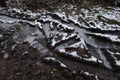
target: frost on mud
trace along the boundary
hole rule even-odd
[[[65,12],[61,13],[60,11],[50,12],[49,12],[45,10],[39,10],[35,12],[33,12],[29,10],[24,11],[23,9],[12,8],[6,9],[7,10],[1,8],[0,10],[2,15],[0,17],[0,23],[4,25],[4,24],[8,24],[9,26],[10,27],[5,27],[5,26],[2,28],[7,29],[12,28],[15,33],[15,35],[13,35],[13,41],[16,43],[13,45],[13,49],[16,45],[27,42],[28,43],[29,43],[31,47],[35,48],[40,53],[44,56],[43,59],[47,64],[51,63],[55,65],[68,70],[69,66],[66,66],[69,64],[63,59],[66,59],[71,62],[81,63],[90,66],[95,66],[99,68],[105,68],[109,69],[109,68],[105,66],[106,62],[110,63],[111,65],[109,65],[111,70],[117,66],[117,68],[118,70],[120,65],[119,57],[115,57],[120,55],[119,54],[118,52],[113,52],[109,50],[105,51],[110,55],[106,55],[103,50],[100,49],[103,48],[110,47],[114,48],[119,49],[119,45],[113,44],[111,43],[120,43],[120,39],[119,35],[114,31],[120,31],[120,11],[119,13],[120,8],[117,8],[107,7],[110,8],[109,10],[105,8],[98,6],[97,6],[90,9],[82,8],[78,14],[75,14],[75,10],[72,14],[68,15],[67,16]],[[95,80],[99,80],[98,76],[93,74],[91,74],[88,72],[82,71],[78,74],[83,75],[89,77],[94,77]],[[113,59],[114,63],[111,63],[111,62],[108,58],[108,56],[112,56],[109,58]],[[109,41],[105,43],[104,44],[104,40],[101,39],[103,38]],[[10,57],[6,54],[5,53],[4,58]],[[101,58],[101,53],[106,59]],[[1,35],[0,33],[0,40],[3,36],[2,33]],[[97,39],[93,37],[93,36],[97,37]],[[109,31],[111,32],[113,33],[109,33]],[[99,33],[95,32],[98,31]],[[112,66],[115,65],[117,65],[116,66]]]
[[[114,43],[120,43],[120,37],[115,35],[104,34],[98,33],[87,33],[88,35],[92,35],[98,37],[105,38],[105,39]]]

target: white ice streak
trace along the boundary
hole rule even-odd
[[[90,10],[88,9],[82,8],[79,15],[74,15],[76,14],[72,15],[69,15],[68,21],[69,20],[73,22],[73,23],[79,25],[81,27],[95,29],[97,29],[105,31],[113,31],[120,30],[120,25],[118,24],[113,24],[115,23],[110,24],[106,22],[100,20],[99,17],[101,16],[102,19],[104,16],[105,20],[114,20],[116,22],[120,23],[120,10],[119,12],[120,8],[114,8],[110,7],[108,8],[112,8],[108,10],[108,9],[98,6],[96,6],[92,8]]]
[[[62,33],[57,33],[57,36],[54,36],[54,38],[52,40],[51,46],[53,46],[53,48],[56,44],[62,42],[60,41],[65,41],[76,36],[76,34],[74,33],[70,35],[67,33],[60,32]],[[58,36],[62,36],[63,37],[59,40],[56,40],[56,39]]]
[[[24,11],[23,9],[19,9],[15,8],[11,9],[10,7],[9,11],[15,11],[17,13],[27,15],[32,16],[30,17],[34,18],[41,15],[39,12],[33,12],[29,10]]]
[[[51,57],[45,57],[44,59],[48,61],[53,61],[59,63],[61,67],[62,67],[66,68],[67,66],[55,58]]]
[[[41,30],[42,28],[42,27],[41,23],[36,20],[35,21],[35,25],[39,27]]]
[[[59,49],[60,54],[61,53],[66,53],[64,54],[69,55],[76,58],[81,58],[77,53],[76,51],[70,52],[68,52],[64,49]]]
[[[39,27],[41,30],[42,28],[42,26],[40,22],[36,20],[34,21],[29,21],[20,19],[16,19],[8,17],[2,18],[1,16],[0,21],[1,22],[7,24],[12,24],[19,23],[23,22],[21,23],[27,23],[31,25]]]
[[[88,50],[87,45],[86,45],[84,40],[82,39],[80,39],[80,41],[74,44],[69,46],[71,48],[79,48],[79,47],[83,49]]]
[[[4,37],[2,36],[4,35],[0,34],[0,38]]]
[[[95,62],[102,63],[102,61],[97,59],[96,57],[92,56],[88,58],[83,58],[84,60],[89,61]]]
[[[74,28],[64,24],[59,23],[57,26],[58,28],[62,28],[64,30],[72,30],[73,32]]]
[[[97,59],[97,58],[93,56],[87,57],[82,57],[79,55],[78,54],[76,51],[71,52],[73,51],[69,52],[68,52],[64,49],[60,49],[58,50],[61,54],[65,54],[70,56],[74,58],[76,58],[90,62],[102,63],[102,61]]]
[[[19,21],[15,20],[10,20],[4,19],[0,19],[0,22],[4,23],[9,24],[17,23]]]
[[[120,60],[119,60],[115,57],[115,53],[117,55],[120,55],[119,51],[118,53],[117,51],[116,53],[109,50],[106,51],[109,52],[114,59],[117,66],[120,66]]]
[[[67,19],[66,14],[65,16],[65,12],[54,12],[54,14],[58,16],[63,20],[68,22]]]
[[[81,71],[81,74],[83,74],[87,76],[95,77],[95,80],[99,80],[98,76],[90,73],[88,72]]]
[[[115,35],[110,35],[110,34],[101,34],[101,33],[90,33],[91,35],[98,36],[98,37],[102,37],[105,38],[113,42],[117,42],[120,43],[120,37]],[[89,33],[88,33],[89,34]]]
[[[91,21],[94,25],[94,26],[90,24],[89,25],[90,28],[97,28],[103,30],[113,30],[111,31],[116,30],[120,30],[120,26],[116,24],[111,24],[103,22],[105,23],[104,25],[102,21],[99,20],[98,16],[102,16],[110,20],[115,20],[119,22],[120,22],[120,12],[116,10],[109,9],[109,10],[99,6],[97,7],[93,7],[95,8],[91,9],[91,11],[87,10],[88,9],[84,9],[80,10],[84,13],[85,16],[81,16],[84,20],[88,20],[85,22],[90,23]]]

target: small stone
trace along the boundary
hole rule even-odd
[[[0,34],[0,38],[2,38],[4,36]]]
[[[51,71],[51,75],[52,74],[55,72]]]
[[[5,58],[3,59],[7,59],[9,56],[8,52],[7,54],[6,52],[3,57]]]
[[[39,65],[40,65],[42,64],[38,61],[34,64]]]

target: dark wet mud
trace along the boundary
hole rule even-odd
[[[119,37],[120,31],[120,8],[118,7],[104,6],[96,5],[89,8],[83,7],[79,8],[78,6],[69,4],[65,4],[61,7],[53,11],[49,11],[44,9],[39,9],[34,11],[27,9],[7,7],[8,8],[0,8],[0,80],[57,80],[69,80],[67,79],[74,80],[119,80],[120,71],[120,35]]]

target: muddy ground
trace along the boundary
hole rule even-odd
[[[0,6],[0,80],[120,80],[120,35],[120,8],[116,6],[112,6],[110,4],[103,2],[92,3],[88,2],[81,5],[75,4],[66,3],[56,6],[58,3],[52,6],[40,3],[36,10],[35,6],[31,7],[24,5],[19,4],[11,0],[7,2],[8,6],[4,8]]]

